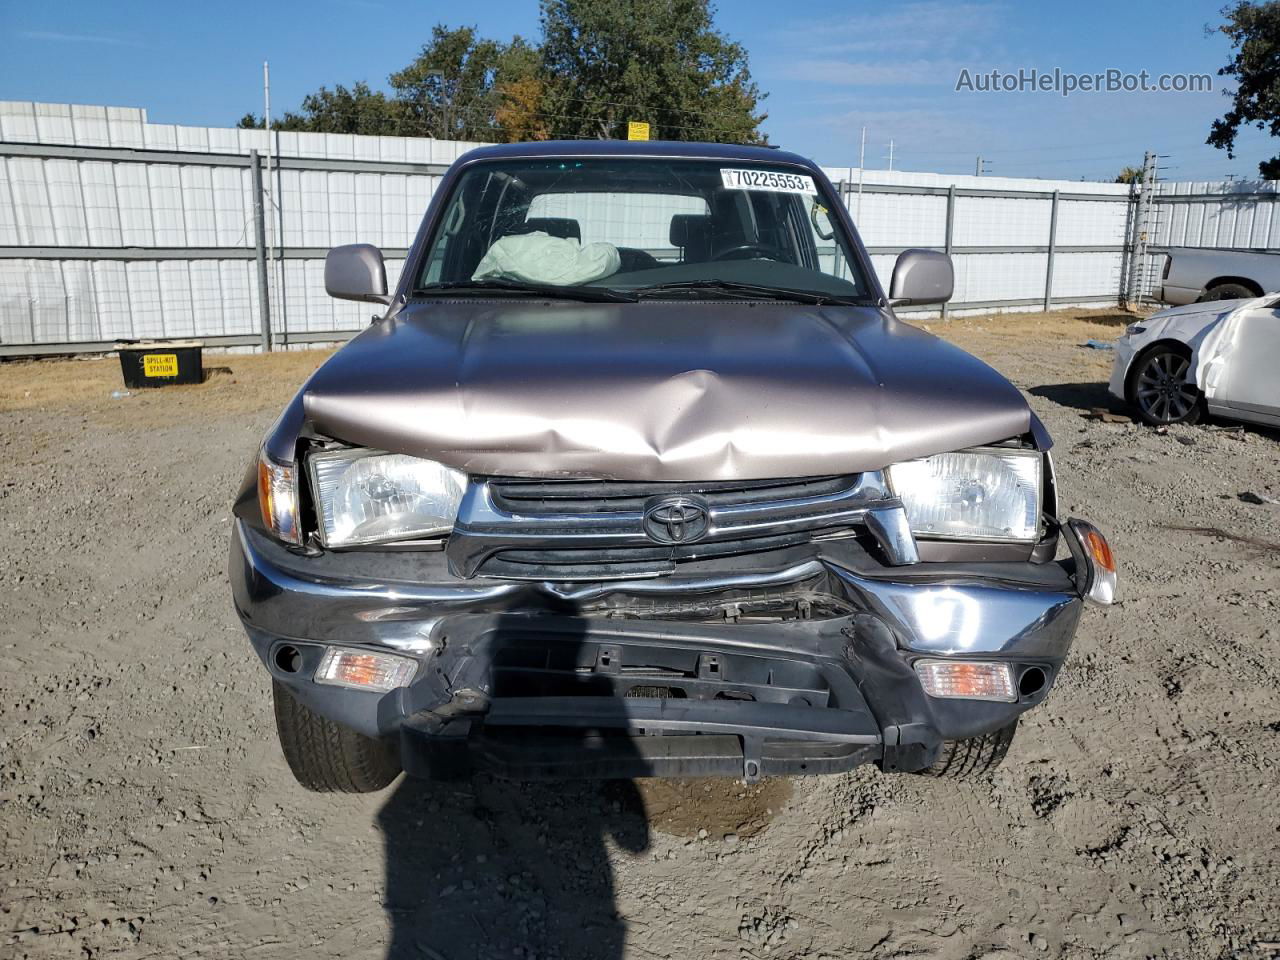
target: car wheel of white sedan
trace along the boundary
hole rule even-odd
[[[1143,420],[1154,425],[1197,422],[1201,416],[1202,404],[1200,390],[1186,379],[1191,360],[1188,349],[1177,345],[1165,344],[1152,349],[1137,359],[1128,380],[1128,400],[1138,411]]]

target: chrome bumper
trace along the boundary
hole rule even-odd
[[[1072,520],[1063,528],[1074,559],[1065,563],[916,564],[889,568],[875,561],[854,541],[827,541],[776,554],[683,565],[680,575],[600,583],[465,580],[452,576],[444,552],[297,554],[238,519],[231,544],[230,576],[235,604],[255,651],[274,678],[317,713],[366,735],[398,739],[405,769],[422,776],[445,776],[463,767],[519,778],[574,776],[762,776],[833,772],[871,761],[886,769],[919,770],[932,762],[944,742],[1001,729],[1046,697],[1069,650],[1086,596],[1106,586],[1086,547],[1088,525]],[[1001,660],[1009,663],[1018,693],[1013,703],[927,697],[912,666],[920,657]],[[421,664],[409,684],[384,694],[317,683],[312,679],[328,645],[392,648]],[[734,608],[776,595],[820,598],[823,616],[764,622],[663,618],[673,602]]]
[[[1005,654],[1062,660],[1070,646],[1082,606],[1080,583],[1088,583],[1059,564],[1043,564],[1036,579],[1018,579],[1022,564],[990,564],[980,573],[931,576],[925,564],[914,565],[908,578],[897,568],[871,576],[842,565],[837,558],[821,556],[776,569],[591,584],[464,580],[451,576],[442,553],[395,554],[414,581],[375,577],[371,569],[358,569],[342,577],[320,569],[310,558],[298,556],[237,520],[231,547],[230,571],[235,607],[247,629],[272,637],[328,643],[377,644],[420,655],[433,651],[451,619],[472,614],[573,612],[588,617],[607,600],[623,601],[660,597],[699,596],[808,583],[888,623],[903,651],[934,656]],[[993,567],[1013,567],[1007,580],[987,571]],[[340,558],[357,568],[366,558],[348,553]],[[1089,564],[1088,557],[1076,557],[1076,564]]]

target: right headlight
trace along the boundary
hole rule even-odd
[[[903,502],[912,532],[923,538],[992,541],[1034,542],[1039,539],[1043,476],[1043,455],[1040,451],[997,448],[982,448],[965,451],[946,453],[892,465],[887,471],[891,489]]]
[[[361,449],[347,449],[313,453],[308,460],[320,542],[329,547],[376,543],[450,533],[467,485],[467,474],[436,462],[412,456]]]

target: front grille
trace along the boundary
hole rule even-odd
[[[640,483],[627,481],[500,478],[473,478],[448,545],[451,566],[457,575],[529,580],[588,581],[651,577],[672,573],[681,562],[777,550],[807,543],[817,535],[849,530],[867,520],[868,514],[901,509],[877,473],[819,477],[729,481]],[[705,510],[706,526],[692,542],[660,543],[645,523],[646,510],[668,497],[694,497]]]
[[[480,568],[481,575],[514,579],[558,579],[583,580],[632,578],[672,572],[678,562],[739,555],[792,546],[809,541],[812,535],[804,530],[789,535],[705,542],[681,546],[620,546],[579,549],[504,550],[487,560]]]
[[[532,480],[498,478],[490,481],[494,505],[511,511],[553,514],[577,514],[595,512],[640,512],[648,500],[654,497],[688,494],[698,495],[712,507],[772,502],[833,495],[850,488],[857,480],[857,476],[830,476],[804,479],[669,483],[640,483],[620,481]]]

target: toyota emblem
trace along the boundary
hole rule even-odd
[[[697,498],[686,496],[675,496],[652,500],[646,506],[643,516],[643,528],[647,537],[655,542],[663,544],[685,544],[701,540],[708,531],[710,523],[709,509],[705,502]]]

